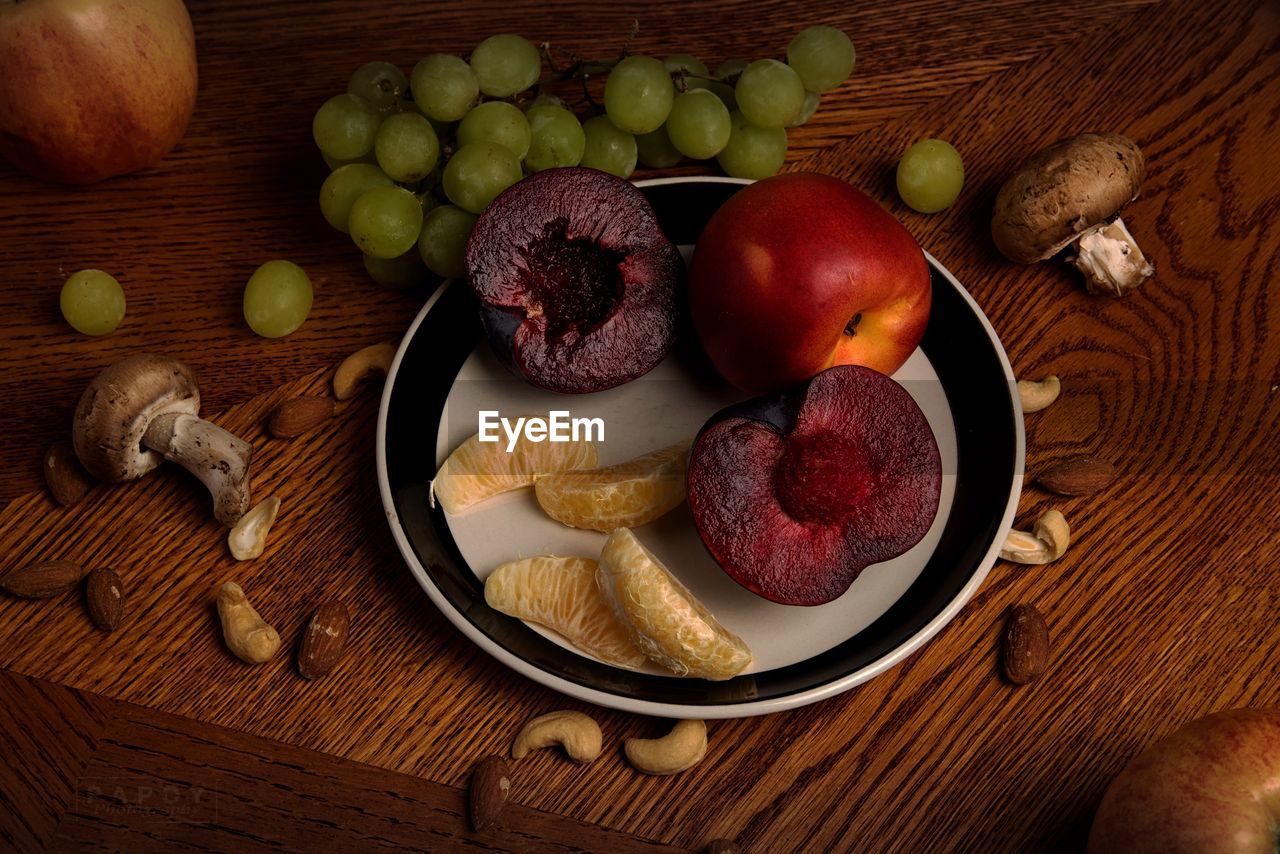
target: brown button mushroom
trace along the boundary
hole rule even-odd
[[[139,478],[166,459],[178,463],[200,479],[212,494],[215,518],[230,527],[247,511],[250,501],[249,472],[253,447],[229,432],[196,416],[201,402],[195,373],[185,364],[167,355],[141,354],[125,358],[102,371],[85,390],[74,416],[73,447],[84,468],[101,480],[113,483]]]
[[[993,214],[992,233],[997,249],[1014,262],[1029,264],[1052,257],[1070,246],[1072,263],[1084,273],[1089,292],[1121,296],[1153,274],[1153,270],[1117,213],[1138,195],[1144,175],[1144,157],[1135,143],[1119,134],[1089,133],[1056,142],[1025,160],[998,193]]]

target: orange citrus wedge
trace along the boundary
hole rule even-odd
[[[597,562],[588,558],[572,557],[539,556],[508,562],[498,567],[485,581],[485,599],[491,607],[513,617],[540,624],[562,635],[580,650],[610,664],[633,669],[645,664],[646,655],[633,644],[626,630],[601,596],[596,580]]]
[[[690,442],[683,442],[613,466],[541,476],[535,481],[535,494],[540,505],[549,516],[570,527],[591,529],[607,533],[619,527],[635,527],[653,521],[681,504],[686,496],[685,476]]]
[[[450,454],[431,483],[432,502],[438,501],[447,513],[458,514],[495,495],[530,485],[538,476],[557,473],[573,469],[594,467],[597,462],[597,451],[594,443],[587,440],[564,442],[531,442],[521,435],[511,452],[507,452],[505,441],[481,442],[478,433],[464,442]]]
[[[714,680],[729,679],[744,670],[752,661],[751,651],[740,638],[723,627],[677,578],[625,528],[619,528],[607,537],[596,574],[598,583],[614,613],[628,629],[633,642],[650,660],[679,674]]]

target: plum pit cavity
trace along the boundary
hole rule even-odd
[[[620,266],[627,256],[623,253],[607,249],[592,239],[568,237],[568,221],[562,218],[548,223],[540,236],[532,241],[524,251],[528,299],[526,310],[531,316],[540,313],[545,316],[548,335],[558,336],[570,329],[584,332],[597,326],[612,316],[622,301],[624,284]]]

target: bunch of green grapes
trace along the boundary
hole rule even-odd
[[[366,268],[375,280],[392,287],[412,286],[431,276],[459,277],[472,224],[490,201],[527,174],[554,167],[586,165],[628,179],[638,164],[664,169],[685,158],[716,161],[730,176],[759,179],[776,173],[786,157],[786,129],[806,123],[817,108],[821,93],[840,85],[852,72],[855,56],[849,37],[833,27],[815,26],[800,32],[787,48],[786,59],[728,60],[712,75],[701,61],[685,53],[662,60],[640,55],[626,55],[607,69],[602,108],[589,98],[585,117],[575,114],[562,99],[540,92],[544,60],[537,46],[515,34],[495,35],[476,46],[469,59],[438,53],[423,57],[407,76],[392,63],[370,62],[355,71],[345,92],[328,99],[314,115],[312,136],[332,171],[320,189],[320,208],[328,224],[348,234],[364,254]]]

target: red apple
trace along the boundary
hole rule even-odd
[[[857,364],[891,375],[913,352],[925,332],[931,303],[930,273],[923,252],[909,232],[870,197],[834,177],[809,173],[791,173],[762,180],[737,192],[712,216],[697,243],[690,265],[689,294],[693,323],[703,346],[722,376],[748,393],[766,393],[803,381],[834,365]]]
[[[1194,721],[1154,744],[1132,761],[1109,786],[1098,809],[1089,838],[1088,850],[1094,854],[1108,852],[1178,854],[1270,854],[1275,851],[1280,823],[1280,711],[1243,709],[1214,714]]]
[[[0,0],[0,152],[16,165],[43,179],[83,185],[150,166],[164,156],[183,135],[195,103],[197,71],[192,25],[182,0]]]

